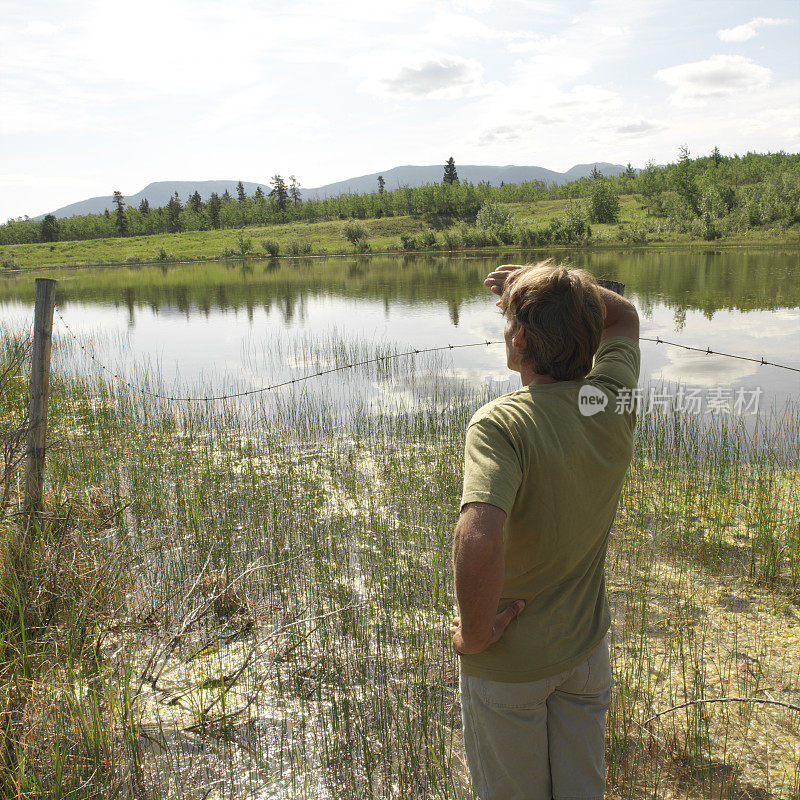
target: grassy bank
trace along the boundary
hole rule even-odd
[[[446,361],[391,361],[359,368],[383,391],[381,405],[370,406],[345,384],[321,382],[252,401],[174,407],[84,374],[65,374],[57,368],[77,345],[57,339],[47,476],[48,509],[54,522],[50,543],[91,541],[92,562],[81,569],[91,587],[99,574],[111,576],[104,613],[85,613],[74,585],[64,592],[86,630],[70,652],[31,648],[26,663],[7,648],[2,669],[3,686],[28,686],[23,703],[44,738],[3,765],[5,780],[22,797],[57,796],[59,786],[77,787],[74,796],[107,796],[115,789],[133,797],[470,798],[460,733],[456,665],[446,633],[454,602],[448,555],[459,495],[464,425],[486,394],[448,376]],[[800,703],[800,508],[796,494],[800,408],[791,404],[757,438],[725,417],[704,428],[693,414],[650,415],[641,421],[609,553],[609,590],[613,611],[614,700],[607,735],[610,798],[793,799],[800,788],[800,714],[782,707],[749,703],[693,705],[647,720],[687,700],[740,696]],[[265,374],[288,358],[311,371],[368,357],[376,348],[372,343],[307,337],[253,355]],[[5,691],[6,747],[26,729]],[[3,395],[5,427],[20,416],[22,386]],[[49,642],[70,616],[38,623],[35,642]],[[62,534],[63,521],[81,536]],[[11,513],[6,534],[18,524]]]
[[[5,245],[0,253],[0,265],[10,268],[150,263],[162,261],[201,261],[246,256],[270,258],[268,249],[277,246],[278,256],[353,254],[354,248],[343,238],[343,221],[323,221],[253,226],[238,230],[217,230],[34,244]],[[668,229],[663,219],[647,215],[637,198],[623,195],[620,199],[620,223],[611,225],[591,224],[591,237],[559,229],[554,238],[549,232],[552,225],[560,225],[570,207],[577,206],[578,200],[546,200],[534,203],[507,203],[500,206],[511,213],[515,222],[516,238],[526,246],[619,246],[710,246],[708,241]],[[514,244],[515,238],[493,230],[481,230],[459,223],[408,216],[394,216],[362,221],[369,237],[365,240],[372,252],[497,249]],[[713,246],[776,244],[800,245],[800,234],[795,228],[766,230],[755,229],[743,235],[715,240]],[[554,239],[547,242],[525,236],[525,230]],[[556,241],[565,236],[574,237],[569,241]]]

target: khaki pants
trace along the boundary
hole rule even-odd
[[[492,681],[461,674],[460,687],[466,756],[474,787],[481,800],[602,800],[605,786],[605,720],[610,701],[611,674],[608,644],[605,639],[586,661],[571,669],[545,679],[526,683],[511,683]]]

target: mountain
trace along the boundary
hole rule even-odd
[[[605,175],[615,175],[626,171],[624,166],[602,162],[575,165],[564,174],[537,166],[457,165],[459,179],[475,183],[486,181],[493,185],[538,180],[558,185],[589,176],[595,166]],[[388,190],[404,186],[418,186],[442,181],[443,165],[418,166],[405,165],[313,188],[303,188],[302,197],[322,199],[348,193],[363,193],[377,190],[377,175],[383,175]],[[165,205],[176,191],[183,202],[195,191],[199,192],[205,202],[214,191],[221,195],[226,189],[235,197],[238,180],[212,180],[208,181],[160,181],[151,183],[139,192],[125,197],[126,205],[137,206],[145,197],[152,207]],[[113,210],[112,195],[91,198],[67,205],[52,212],[58,218],[102,212],[106,209]],[[259,185],[268,193],[269,181],[261,183],[243,182],[247,194],[251,196]],[[41,220],[46,215],[40,215],[34,219]]]

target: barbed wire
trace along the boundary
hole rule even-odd
[[[665,344],[687,350],[694,351],[709,355],[716,355],[753,362],[762,365],[775,367],[796,372],[800,372],[800,368],[774,362],[766,361],[763,357],[759,358],[750,357],[711,350],[710,348],[699,348],[661,339],[660,337],[639,337],[640,341],[647,341],[654,342],[658,344]]]
[[[104,372],[133,391],[152,398],[174,402],[187,402],[208,403],[234,399],[261,394],[308,381],[315,378],[359,367],[427,353],[504,344],[501,340],[494,341],[490,340],[456,345],[450,344],[428,348],[413,348],[409,350],[366,359],[322,370],[302,376],[262,387],[228,394],[199,397],[162,394],[133,384],[98,360],[84,345],[66,322],[56,305],[55,311],[61,323],[82,351]],[[715,355],[749,361],[766,366],[771,366],[793,371],[800,372],[800,368],[768,361],[762,358],[756,358],[715,351],[708,348],[699,348],[665,340],[658,337],[639,337],[639,341],[648,341],[698,352],[708,355]]]

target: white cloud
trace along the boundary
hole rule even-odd
[[[478,61],[448,54],[429,53],[408,59],[399,54],[385,55],[381,63],[375,63],[376,59],[369,56],[362,60],[362,67],[370,66],[372,75],[363,82],[362,88],[370,93],[417,98],[451,98],[473,96],[482,90],[483,67]]]
[[[771,78],[771,70],[756,63],[750,59],[737,55],[715,55],[702,61],[687,63],[659,70],[654,76],[675,88],[670,98],[673,104],[683,107],[691,107],[702,106],[710,100],[742,93],[748,93],[766,87]]]
[[[622,136],[636,136],[642,134],[649,133],[664,128],[663,124],[642,119],[631,119],[627,120],[617,120],[613,132]]]
[[[38,20],[31,20],[28,24],[24,32],[36,36],[50,36],[54,34],[59,30],[58,26],[46,21]]]
[[[780,18],[757,17],[748,22],[732,28],[719,30],[718,35],[719,39],[726,42],[744,42],[756,36],[759,27],[766,26],[784,25],[792,22],[792,19]]]

